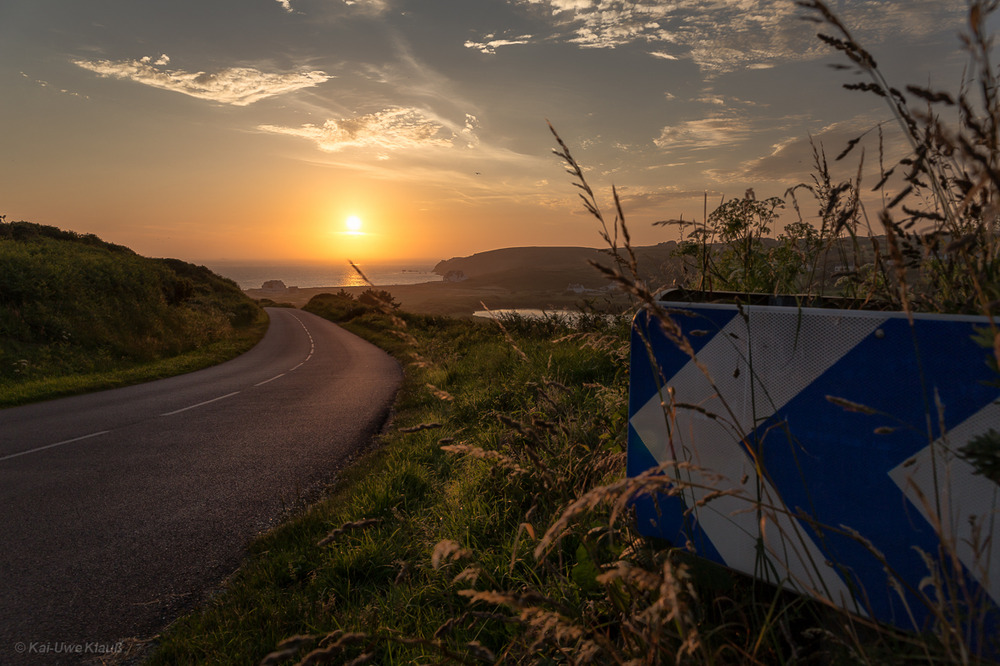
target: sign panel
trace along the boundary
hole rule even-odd
[[[663,303],[691,346],[684,352],[651,316],[641,312],[633,322],[629,410],[628,475],[654,471],[671,476],[673,494],[637,499],[640,532],[667,539],[721,564],[793,590],[828,600],[850,611],[910,630],[926,628],[930,613],[915,592],[930,573],[923,552],[938,560],[942,542],[952,550],[971,601],[996,609],[1000,602],[1000,543],[993,545],[994,524],[1000,519],[1000,486],[975,471],[957,452],[970,441],[1000,426],[1000,379],[987,363],[992,352],[973,340],[977,330],[989,326],[985,318],[915,315],[912,327],[904,314],[760,305]]]

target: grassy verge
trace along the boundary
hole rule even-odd
[[[315,298],[308,308],[322,315],[350,318],[345,327],[393,352],[407,367],[392,427],[340,477],[328,497],[250,545],[249,557],[216,597],[163,632],[149,664],[350,663],[680,663],[782,663],[788,661],[901,663],[924,649],[906,637],[850,625],[852,620],[810,601],[692,558],[683,548],[635,534],[628,501],[637,481],[623,479],[626,430],[626,328],[589,320],[586,330],[570,330],[553,321],[506,320],[503,327],[474,322],[357,310],[342,298]]]
[[[13,406],[73,395],[131,385],[195,371],[227,361],[247,351],[259,342],[267,330],[268,320],[265,313],[261,312],[257,322],[248,327],[234,330],[231,337],[179,355],[150,362],[121,362],[116,368],[83,374],[51,376],[6,385],[0,395],[0,408]]]
[[[248,560],[226,585],[225,592],[194,614],[178,621],[165,633],[151,663],[255,663],[289,636],[343,631],[344,661],[366,653],[386,664],[447,655],[463,660],[508,648],[513,635],[510,614],[487,612],[472,616],[464,590],[478,578],[480,587],[536,586],[539,575],[529,562],[530,552],[555,513],[575,494],[621,472],[625,422],[624,327],[572,334],[555,323],[510,322],[506,332],[493,325],[401,314],[395,323],[383,314],[369,313],[354,317],[346,327],[391,351],[408,365],[393,425],[376,447],[347,469],[328,498],[251,545]],[[586,577],[589,559],[574,547],[567,549],[572,565]],[[329,313],[337,304],[314,301],[312,310]]]
[[[232,358],[260,341],[268,321],[260,306],[245,295],[236,283],[212,273],[209,269],[174,259],[151,259],[92,236],[27,222],[8,222],[0,215],[0,356],[0,407],[135,383],[194,370]]]

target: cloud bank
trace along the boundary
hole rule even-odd
[[[284,73],[267,73],[254,68],[238,67],[226,68],[214,73],[164,69],[171,59],[165,54],[154,60],[148,55],[138,60],[115,61],[107,60],[90,61],[82,60],[72,61],[78,66],[98,74],[103,77],[127,80],[162,89],[181,93],[192,97],[235,106],[246,106],[262,99],[318,85],[333,77],[321,70]]]
[[[548,30],[510,40],[497,40],[492,32],[478,40],[467,40],[465,46],[493,54],[496,47],[533,42],[550,41],[575,44],[582,48],[614,48],[635,43],[649,45],[651,56],[663,59],[690,59],[709,75],[745,69],[768,68],[779,62],[816,57],[830,51],[815,39],[814,31],[800,20],[804,12],[791,0],[678,0],[671,2],[612,0],[508,0],[509,4],[537,14]],[[849,25],[860,26],[856,36],[864,43],[879,41],[886,35],[905,34],[909,40],[917,40],[940,31],[942,25],[952,25],[965,12],[964,3],[943,3],[938,0],[883,0],[879,2],[855,3],[842,19]]]

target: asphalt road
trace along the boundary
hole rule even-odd
[[[275,525],[287,508],[330,478],[343,459],[370,439],[385,421],[402,376],[399,365],[382,351],[322,319],[299,310],[268,309],[272,321],[264,339],[248,353],[216,367],[155,382],[0,411],[0,664],[85,662],[129,637],[146,638],[156,633],[236,569],[251,538]]]

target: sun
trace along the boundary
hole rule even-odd
[[[352,215],[346,218],[345,223],[346,227],[349,232],[357,233],[361,231],[363,224],[361,218],[355,215]]]

